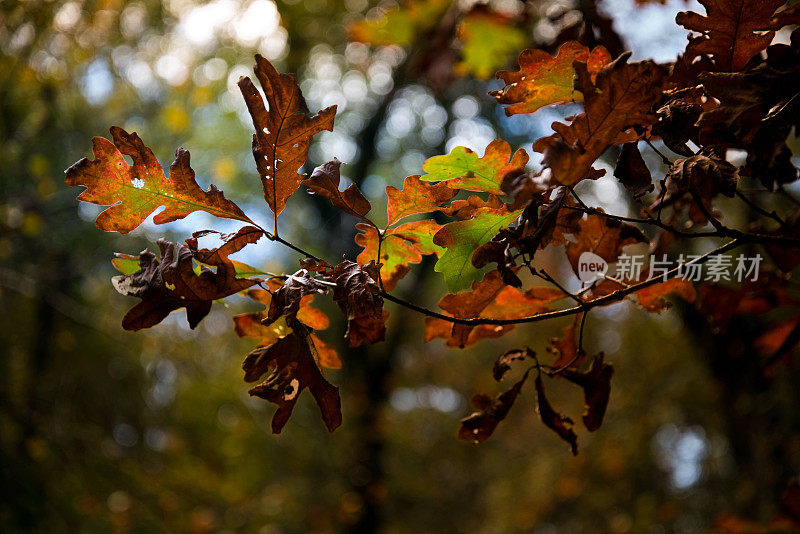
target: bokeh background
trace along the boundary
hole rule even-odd
[[[588,319],[585,345],[592,351],[604,350],[617,369],[605,426],[593,435],[580,431],[581,454],[577,457],[536,419],[531,392],[526,392],[493,437],[479,447],[456,440],[455,433],[473,392],[498,392],[489,370],[496,355],[509,346],[527,345],[543,353],[548,338],[559,335],[568,321],[531,325],[464,351],[446,349],[441,342],[422,343],[422,318],[394,306],[386,343],[345,352],[341,317],[329,306],[333,322],[324,339],[341,347],[345,367],[327,374],[342,390],[344,425],[328,435],[308,394],[281,435],[268,431],[273,406],[248,397],[239,364],[254,343],[233,335],[231,315],[254,307],[241,300],[215,308],[196,330],[189,330],[180,311],[147,333],[124,333],[119,322],[132,301],[116,293],[110,285],[112,252],[138,253],[162,235],[180,241],[199,228],[233,229],[232,224],[197,213],[164,228],[148,223],[128,236],[99,232],[92,224],[98,208],[75,202],[76,191],[63,184],[63,170],[90,152],[92,136],[106,135],[111,124],[137,131],[165,164],[179,145],[189,149],[201,185],[216,184],[260,223],[270,224],[250,152],[251,123],[235,83],[240,75],[251,73],[253,53],[260,52],[286,72],[295,72],[311,109],[338,104],[335,130],[318,136],[310,152],[310,167],[336,157],[347,163],[342,174],[362,187],[379,214],[385,205],[384,187],[420,171],[424,159],[462,144],[480,153],[492,139],[503,136],[517,149],[550,132],[550,123],[575,111],[569,106],[508,118],[486,93],[499,82],[463,77],[436,88],[407,74],[408,49],[347,42],[347,25],[395,4],[352,0],[1,1],[0,5],[0,495],[0,532],[249,532],[265,534],[304,532],[695,532],[708,530],[723,513],[767,520],[775,511],[781,489],[800,468],[800,414],[797,409],[798,372],[787,369],[768,380],[759,371],[751,344],[762,325],[748,318],[720,337],[692,306],[678,303],[664,315],[648,315],[627,302],[599,310]],[[685,45],[686,32],[674,24],[675,12],[699,6],[679,1],[639,6],[631,0],[613,0],[598,4],[636,58],[674,59]],[[283,236],[327,257],[354,256],[353,221],[299,191],[280,220]],[[527,46],[547,44],[558,32],[556,19],[582,16],[569,0],[536,0]],[[416,267],[396,291],[405,297],[434,307],[445,286],[428,263]],[[586,187],[583,198],[617,213],[633,212],[611,173]],[[278,245],[263,244],[236,258],[271,271],[295,271],[297,259]],[[582,413],[581,395],[555,384],[550,400],[572,416]],[[497,9],[520,9],[513,0],[502,0]]]

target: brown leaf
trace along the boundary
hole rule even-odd
[[[604,356],[602,352],[594,357],[589,371],[581,372],[574,369],[564,369],[558,375],[578,385],[584,389],[586,409],[583,418],[584,424],[589,431],[595,431],[601,426],[607,407],[610,395],[610,383],[614,368],[609,364],[603,362]]]
[[[616,164],[614,174],[631,194],[636,198],[638,198],[652,191],[654,187],[651,174],[643,159],[636,143],[625,143],[622,148]]]
[[[421,180],[419,175],[407,177],[404,182],[403,189],[399,190],[393,186],[387,186],[386,191],[388,199],[387,209],[388,215],[388,224],[393,224],[406,216],[438,210],[441,205],[452,198],[457,194],[457,190],[450,188],[445,181],[433,184]]]
[[[557,359],[550,366],[555,369],[561,369],[566,367],[573,368],[578,368],[583,362],[585,358],[585,354],[582,350],[579,354],[576,336],[580,317],[576,315],[573,321],[565,327],[561,338],[550,338],[548,341],[547,352],[556,355]]]
[[[577,455],[578,451],[577,440],[577,436],[572,428],[573,422],[569,417],[555,411],[550,404],[545,395],[545,389],[542,381],[541,376],[537,376],[535,383],[537,398],[538,412],[543,423],[548,427],[557,433],[560,438],[570,444],[573,455]]]
[[[305,164],[310,143],[313,136],[323,130],[332,130],[337,106],[331,106],[311,117],[294,75],[279,73],[267,59],[257,54],[256,58],[255,74],[264,90],[267,106],[249,77],[240,77],[238,84],[243,95],[255,127],[252,150],[263,187],[265,199],[276,217],[283,211],[287,200],[298,188],[304,176],[297,171]]]
[[[475,407],[480,410],[463,419],[458,432],[459,439],[480,443],[490,437],[500,422],[504,420],[517,398],[528,376],[527,371],[520,380],[514,384],[511,388],[492,399],[484,395],[475,395],[472,400]]]
[[[301,301],[304,297],[318,293],[327,293],[328,287],[314,279],[310,273],[302,269],[296,273],[288,277],[280,288],[273,293],[264,323],[268,326],[284,315],[287,325],[294,329],[298,329],[297,316],[301,305]]]
[[[773,15],[778,8],[785,4],[785,0],[698,0],[706,8],[706,17],[694,12],[679,12],[676,17],[676,22],[691,31],[700,33],[700,36],[690,37],[685,54],[690,59],[707,54],[713,57],[717,70],[726,71],[736,71],[742,69],[753,56],[766,48],[774,38],[774,29],[781,29],[772,20]]]
[[[544,163],[551,169],[553,181],[563,185],[572,185],[586,178],[593,164],[608,147],[617,143],[622,132],[633,125],[645,126],[653,122],[655,116],[649,113],[651,108],[660,98],[664,75],[660,67],[651,61],[627,64],[629,53],[625,53],[600,71],[593,85],[585,64],[576,62],[575,66],[577,75],[576,88],[583,93],[585,112],[575,117],[570,125],[556,122],[552,125],[556,133],[535,142],[532,149],[544,155]]]
[[[370,203],[355,184],[351,184],[345,191],[339,191],[341,161],[335,159],[315,168],[312,174],[302,182],[314,193],[329,198],[334,206],[349,214],[366,220],[365,216],[371,209]]]
[[[493,367],[493,376],[496,381],[501,381],[505,375],[511,368],[512,363],[515,361],[522,361],[528,358],[534,358],[536,353],[527,347],[524,349],[512,349],[505,352],[498,357]]]
[[[584,214],[578,221],[578,230],[574,235],[577,240],[567,243],[566,250],[568,258],[576,274],[578,273],[580,255],[587,251],[593,253],[610,263],[615,262],[622,253],[624,246],[637,243],[648,243],[649,241],[638,228],[629,224],[594,214]]]
[[[323,377],[312,356],[308,338],[292,332],[269,347],[259,347],[248,354],[244,361],[245,381],[250,382],[255,381],[272,369],[265,381],[249,390],[250,395],[262,398],[277,405],[278,409],[272,419],[272,433],[280,433],[291,415],[300,393],[306,388],[310,390],[321,411],[323,420],[330,433],[340,426],[342,418],[340,397],[337,388],[331,384]]]
[[[738,169],[730,163],[717,157],[697,154],[688,158],[682,158],[675,161],[670,168],[666,176],[667,184],[667,199],[679,196],[694,188],[703,200],[709,201],[720,193],[730,197],[734,196],[739,178]]]
[[[389,313],[383,310],[383,302],[377,282],[378,276],[378,270],[374,260],[364,266],[345,260],[334,267],[329,276],[332,281],[336,283],[334,290],[333,298],[347,316],[348,326],[345,336],[349,341],[351,347],[356,347],[365,343],[375,343],[384,340],[386,329],[385,322]]]
[[[173,311],[185,307],[190,328],[194,328],[209,312],[213,301],[239,292],[255,284],[257,280],[241,279],[235,277],[235,267],[227,256],[256,241],[264,234],[253,227],[244,227],[235,234],[229,234],[227,242],[215,250],[196,250],[196,241],[187,240],[187,246],[159,239],[158,244],[161,251],[160,262],[154,254],[146,250],[139,254],[140,270],[129,275],[117,276],[111,279],[115,289],[122,294],[143,299],[140,303],[129,310],[123,319],[122,326],[127,330],[138,330],[156,325]],[[206,264],[216,267],[216,272],[202,265],[199,276],[193,269],[194,253]]]
[[[191,168],[189,152],[182,149],[176,150],[176,159],[170,167],[169,177],[165,176],[163,169],[153,153],[142,141],[136,133],[130,133],[113,125],[110,130],[114,143],[102,137],[94,137],[93,142],[94,161],[83,158],[66,171],[65,181],[67,185],[88,187],[77,197],[82,201],[109,207],[97,216],[95,223],[100,230],[113,231],[125,234],[138,227],[147,217],[161,206],[166,207],[152,219],[155,224],[163,224],[180,219],[200,209],[219,217],[248,222],[252,222],[235,203],[225,198],[222,192],[212,185],[208,191],[204,191],[196,182],[194,172]],[[134,161],[132,166],[125,161],[124,156],[128,156]]]
[[[561,292],[553,288],[535,287],[524,293],[515,288],[505,285],[499,271],[489,271],[481,281],[473,282],[471,290],[446,295],[439,301],[439,306],[451,316],[466,319],[481,317],[496,319],[515,319],[548,311],[550,303],[566,296]],[[466,347],[484,338],[499,337],[512,330],[515,325],[482,325],[475,327],[467,325],[451,323],[442,319],[425,317],[426,328],[425,337],[426,342],[439,337],[444,338],[448,346]]]

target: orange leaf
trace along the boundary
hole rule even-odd
[[[265,93],[267,106],[249,77],[240,77],[238,84],[245,100],[256,130],[253,140],[253,153],[262,182],[265,199],[276,218],[284,208],[288,199],[298,188],[304,176],[297,171],[305,164],[310,143],[313,136],[323,130],[332,130],[336,106],[330,106],[312,117],[293,75],[279,73],[268,60],[257,54],[256,59],[255,73]]]
[[[393,224],[400,219],[410,215],[435,211],[445,202],[457,194],[456,190],[452,189],[445,183],[430,184],[421,180],[419,175],[407,177],[404,182],[403,189],[400,190],[393,186],[387,186],[386,191],[388,198],[387,210],[388,214],[388,224]]]
[[[423,165],[423,170],[427,173],[420,178],[425,181],[447,181],[447,186],[451,188],[492,193],[499,195],[503,194],[501,187],[504,174],[511,172],[523,172],[529,158],[526,152],[522,149],[517,150],[513,155],[509,144],[500,138],[491,142],[486,148],[484,156],[480,157],[467,147],[454,147],[450,154],[431,157]]]
[[[645,61],[631,64],[625,63],[630,54],[625,53],[598,72],[594,85],[585,63],[575,63],[577,76],[576,87],[583,93],[585,113],[576,116],[570,125],[554,122],[552,126],[556,133],[538,140],[533,145],[534,150],[544,154],[544,163],[551,169],[553,181],[563,185],[572,185],[587,177],[592,170],[592,165],[608,147],[619,142],[621,132],[634,125],[646,125],[654,121],[648,111],[660,97],[664,76],[661,68],[652,61]]]
[[[647,287],[636,292],[635,294],[639,305],[647,311],[660,313],[669,307],[669,303],[665,298],[670,295],[676,295],[687,302],[692,303],[696,298],[696,292],[691,281],[681,278],[673,278],[664,282]]]
[[[176,153],[176,159],[170,167],[170,173],[167,177],[152,151],[145,145],[136,133],[130,133],[114,125],[110,129],[113,143],[102,137],[94,137],[93,142],[94,161],[83,158],[66,171],[65,182],[70,186],[82,185],[88,187],[78,196],[78,200],[100,205],[110,206],[97,217],[95,224],[100,230],[128,233],[144,222],[147,217],[161,206],[166,208],[153,218],[154,224],[163,224],[180,219],[196,211],[201,210],[223,218],[252,222],[237,205],[226,198],[214,185],[206,192],[196,183],[194,171],[190,168],[190,153],[180,148]],[[131,157],[134,163],[131,167],[124,159],[124,155]]]
[[[511,104],[504,109],[507,116],[524,113],[532,113],[547,105],[583,100],[583,95],[572,86],[575,73],[573,62],[577,61],[585,63],[593,81],[598,71],[613,59],[604,47],[598,46],[592,50],[576,41],[569,41],[560,46],[554,58],[542,50],[526,49],[521,52],[518,59],[520,68],[519,72],[501,71],[495,76],[503,80],[506,85],[503,89],[490,92],[500,104]]]

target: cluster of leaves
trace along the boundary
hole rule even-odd
[[[118,291],[142,300],[124,316],[123,327],[134,330],[155,325],[173,310],[185,307],[192,328],[207,314],[214,300],[241,293],[266,306],[264,311],[234,317],[237,335],[259,338],[258,346],[244,359],[245,381],[265,380],[249,392],[279,406],[271,425],[276,433],[284,427],[303,388],[311,391],[331,432],[341,423],[340,396],[319,368],[341,366],[337,353],[314,333],[328,327],[328,318],[311,304],[317,294],[330,294],[347,319],[346,337],[351,347],[383,341],[386,331],[386,300],[424,314],[426,341],[443,338],[448,346],[463,347],[505,334],[520,324],[572,316],[561,338],[551,339],[546,349],[553,361],[544,364],[531,348],[509,350],[495,362],[494,377],[500,382],[516,361],[529,364],[519,380],[494,398],[480,394],[472,399],[478,411],[462,421],[459,437],[479,442],[489,437],[507,414],[533,372],[538,416],[577,453],[577,439],[572,420],[552,407],[545,394],[546,380],[564,379],[583,390],[586,406],[583,422],[589,432],[600,428],[609,400],[613,370],[601,353],[589,358],[583,346],[583,329],[590,310],[629,298],[651,313],[666,310],[668,294],[695,302],[723,329],[731,316],[798,304],[785,291],[787,276],[800,262],[797,217],[786,219],[762,209],[737,189],[742,177],[755,180],[766,194],[798,179],[786,140],[797,123],[798,83],[800,79],[800,29],[793,32],[790,45],[770,45],[775,31],[798,22],[799,10],[781,8],[782,0],[706,0],[707,16],[681,12],[677,22],[697,34],[674,63],[630,62],[628,52],[613,58],[608,48],[566,41],[553,56],[540,50],[522,50],[518,70],[496,73],[506,86],[492,94],[508,115],[531,113],[545,106],[582,101],[583,112],[553,126],[554,133],[534,141],[531,149],[543,155],[543,169],[528,170],[528,155],[500,138],[490,143],[482,156],[463,146],[425,161],[420,175],[406,177],[402,189],[387,187],[387,225],[382,228],[368,217],[372,206],[355,184],[340,191],[340,161],[333,159],[306,176],[301,173],[313,135],[333,127],[335,105],[311,116],[293,76],[279,73],[264,57],[256,56],[255,72],[265,95],[245,76],[238,82],[255,126],[252,148],[267,205],[275,216],[272,232],[259,226],[214,187],[205,192],[196,183],[186,150],[179,150],[168,176],[138,136],[113,126],[112,139],[94,138],[94,160],[81,160],[67,171],[66,183],[86,187],[79,200],[110,206],[95,221],[99,229],[128,233],[163,205],[153,222],[160,225],[199,210],[246,224],[235,234],[218,234],[224,244],[216,249],[200,249],[197,240],[211,231],[197,232],[182,245],[159,240],[161,258],[146,250],[136,258],[120,254],[115,264],[124,273],[113,280]],[[628,245],[647,244],[654,253],[666,253],[673,244],[695,238],[721,239],[721,245],[693,260],[697,265],[745,244],[760,245],[775,259],[759,281],[737,287],[705,285],[697,289],[676,270],[626,283],[607,276],[574,294],[538,264],[535,254],[547,247],[559,247],[577,275],[580,256],[589,252],[612,264]],[[356,220],[359,257],[332,265],[278,236],[278,217],[290,196],[303,186]],[[353,38],[384,45],[402,28],[402,44],[410,44],[439,20],[453,18],[446,2],[416,2],[351,28]],[[640,207],[640,217],[622,217],[585,204],[574,187],[605,174],[593,165],[612,147],[621,147],[614,173]],[[437,312],[390,293],[423,256],[433,256],[450,292],[441,298]],[[302,255],[301,268],[292,275],[268,275],[228,257],[263,237],[290,247]],[[510,24],[484,8],[476,8],[457,19],[467,70],[482,77],[486,68],[469,42],[489,24]],[[739,197],[762,221],[745,231],[729,227],[715,206],[719,196]],[[766,334],[762,344],[770,362],[788,353],[800,337],[797,316]],[[664,178],[658,181],[640,153],[640,141],[651,146],[657,140],[679,157],[662,156]],[[726,159],[728,149],[746,150],[746,162],[739,167]],[[522,46],[512,33],[496,47]],[[749,17],[728,17],[735,11]]]

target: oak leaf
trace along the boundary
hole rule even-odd
[[[278,408],[272,419],[272,433],[280,433],[291,415],[300,393],[306,388],[310,390],[319,407],[326,427],[331,432],[340,426],[342,420],[340,399],[338,388],[329,383],[322,375],[314,360],[308,338],[293,332],[269,346],[256,348],[246,356],[243,366],[246,382],[255,381],[272,369],[265,381],[249,390],[249,395],[259,397],[276,404]]]
[[[180,219],[196,211],[201,210],[223,218],[252,222],[238,206],[226,198],[213,184],[207,192],[196,183],[194,171],[190,168],[190,156],[188,150],[178,149],[168,177],[153,153],[142,141],[136,133],[129,133],[114,125],[110,129],[113,143],[104,137],[94,137],[93,142],[94,160],[82,159],[66,170],[65,183],[70,186],[86,186],[85,190],[78,196],[78,200],[109,207],[97,216],[95,223],[100,230],[128,233],[144,222],[150,214],[163,206],[164,210],[154,216],[153,223],[163,224]],[[123,156],[129,156],[133,162],[133,166],[127,163]]]
[[[366,220],[366,215],[371,209],[370,203],[359,189],[356,184],[352,184],[344,191],[339,191],[340,177],[340,169],[341,163],[338,159],[334,159],[316,168],[308,178],[303,181],[312,193],[327,197],[334,206],[351,215]]]
[[[430,220],[423,220],[403,224],[383,232],[379,259],[378,254],[379,237],[378,230],[371,225],[360,223],[355,226],[361,232],[355,236],[356,243],[365,249],[357,256],[357,263],[364,265],[374,260],[381,262],[380,274],[385,289],[390,292],[410,269],[410,264],[420,263],[424,255],[439,254],[445,250],[433,243],[433,236],[442,226]]]
[[[265,198],[276,218],[283,210],[289,197],[297,190],[304,176],[297,171],[305,164],[312,137],[323,130],[332,130],[336,106],[327,107],[316,115],[309,116],[309,110],[293,75],[279,73],[267,59],[257,53],[256,58],[255,74],[264,90],[267,105],[249,77],[244,76],[239,79],[238,84],[244,98],[256,131],[253,138],[252,150],[262,183]]]
[[[345,260],[334,267],[329,276],[330,280],[336,283],[333,294],[333,299],[347,316],[348,326],[345,336],[349,341],[350,347],[356,347],[366,343],[375,343],[384,340],[386,329],[385,322],[389,314],[383,309],[383,301],[377,281],[379,276],[377,266],[374,260],[364,266]]]
[[[288,326],[294,329],[298,328],[298,316],[303,298],[315,294],[327,292],[328,287],[317,280],[306,270],[302,269],[295,274],[288,276],[280,288],[272,293],[267,314],[264,320],[264,325],[269,325],[274,322],[280,317],[284,317]]]
[[[509,144],[501,138],[491,142],[486,148],[484,156],[480,157],[474,152],[468,148],[459,146],[452,149],[450,154],[431,157],[423,165],[423,170],[427,173],[421,177],[422,180],[436,182],[445,181],[448,187],[455,189],[462,189],[489,193],[499,195],[503,194],[501,187],[503,175],[513,171],[523,171],[529,158],[526,152],[522,149],[517,150],[513,155]]]
[[[660,313],[669,307],[669,303],[666,299],[667,296],[673,295],[678,296],[685,301],[691,303],[695,301],[696,297],[696,292],[693,283],[689,280],[682,278],[672,278],[667,281],[649,286],[639,290],[635,294],[638,304],[647,311]]]
[[[611,219],[597,214],[585,214],[577,221],[578,229],[574,234],[575,240],[567,243],[566,248],[566,253],[575,273],[579,274],[579,258],[585,252],[592,252],[607,262],[615,262],[622,253],[625,246],[638,243],[649,243],[647,237],[636,227],[630,224]]]
[[[693,12],[679,12],[676,17],[676,22],[690,31],[700,33],[700,36],[690,37],[686,49],[685,56],[690,59],[707,54],[713,57],[717,70],[726,71],[739,71],[752,57],[766,48],[774,38],[776,29],[780,29],[783,24],[772,20],[776,10],[785,4],[785,0],[698,0],[706,9],[706,16]]]
[[[458,432],[459,439],[480,443],[490,437],[500,422],[506,417],[517,398],[528,376],[527,371],[521,379],[514,384],[511,388],[492,399],[484,395],[475,395],[472,400],[473,405],[480,410],[461,420],[461,425]]]
[[[578,451],[577,436],[572,428],[573,422],[569,417],[557,412],[553,409],[545,395],[545,388],[540,374],[535,381],[535,386],[537,394],[537,410],[542,421],[545,425],[557,433],[560,438],[570,444],[573,455],[577,455]]]
[[[140,303],[129,310],[123,318],[122,326],[127,330],[138,330],[156,325],[173,311],[185,307],[189,324],[192,329],[209,313],[213,301],[237,293],[254,285],[258,280],[236,278],[235,268],[228,256],[260,238],[264,233],[253,227],[246,227],[231,235],[226,243],[214,250],[196,250],[196,243],[188,242],[186,246],[159,239],[158,243],[161,253],[161,260],[157,259],[154,254],[146,250],[139,254],[140,270],[132,274],[117,276],[111,279],[115,289],[122,294],[143,299]],[[202,265],[198,275],[193,268],[194,253],[204,262],[217,268],[216,272]]]
[[[441,205],[451,199],[457,194],[456,190],[452,189],[445,183],[430,184],[421,180],[419,175],[406,177],[402,191],[393,186],[387,186],[386,191],[388,199],[387,207],[388,219],[388,224],[392,224],[405,217],[410,215],[435,211],[439,209]]]
[[[638,198],[652,191],[654,187],[651,174],[643,159],[636,143],[627,143],[623,145],[616,163],[614,174],[628,191],[632,194],[634,198]]]
[[[593,80],[600,69],[613,59],[604,47],[598,46],[591,50],[587,47],[575,41],[569,41],[560,46],[554,57],[542,50],[530,49],[523,50],[518,57],[519,72],[501,71],[495,76],[505,83],[504,89],[489,92],[500,104],[509,105],[504,109],[507,116],[524,113],[532,113],[544,106],[583,100],[582,94],[573,87],[575,72],[573,65],[575,61],[586,63],[588,72]]]
[[[507,227],[521,214],[523,210],[509,212],[503,209],[481,208],[474,212],[473,218],[462,221],[456,221],[446,224],[434,235],[433,242],[437,245],[446,249],[440,256],[435,266],[436,271],[444,274],[449,292],[454,292],[465,288],[481,278],[481,271],[472,265],[472,257],[476,249],[493,238],[500,229]]]
[[[613,372],[613,367],[603,361],[605,355],[601,352],[593,358],[590,369],[586,372],[581,372],[574,369],[564,369],[558,375],[576,384],[584,389],[585,407],[585,412],[582,419],[587,429],[592,432],[600,428],[608,405],[611,390],[610,383]]]
[[[551,169],[553,179],[557,184],[572,185],[592,175],[592,165],[609,146],[616,144],[622,139],[629,142],[639,136],[621,135],[625,130],[635,125],[645,127],[654,121],[654,117],[649,113],[652,106],[659,100],[664,79],[662,69],[652,61],[646,61],[628,64],[629,53],[625,53],[599,71],[593,84],[585,63],[574,63],[577,75],[575,87],[583,93],[585,112],[575,117],[569,125],[555,121],[552,126],[556,133],[538,140],[533,145],[533,150],[544,154],[543,162]]]

